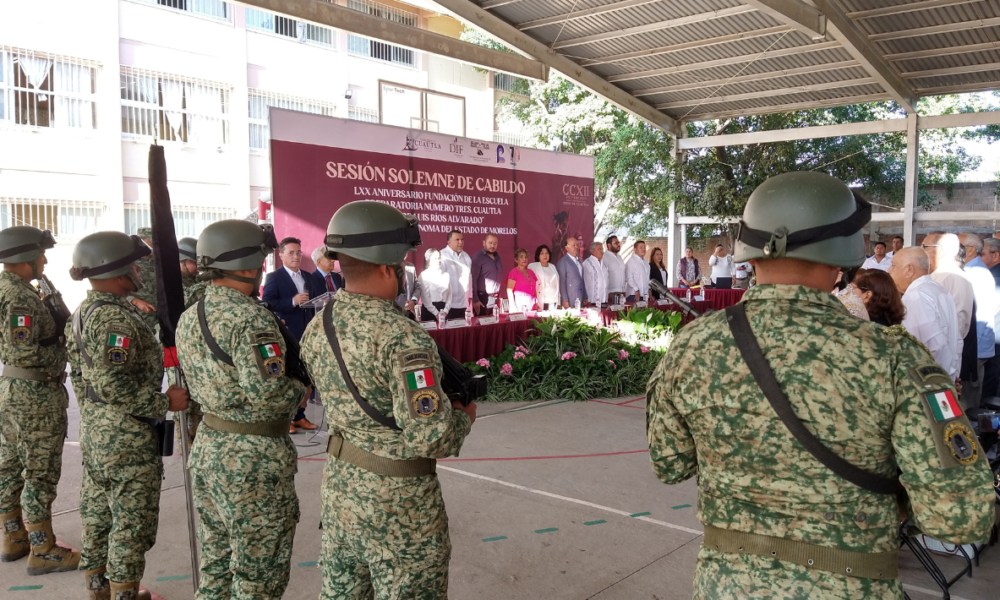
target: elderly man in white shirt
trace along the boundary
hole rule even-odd
[[[457,295],[459,308],[453,308],[456,297],[453,272],[444,265],[439,250],[430,247],[425,253],[425,267],[419,276],[419,286],[423,309],[419,320],[428,321],[437,319],[440,313],[445,314],[447,319],[455,319],[464,317],[465,309],[462,305],[462,295]]]
[[[648,264],[645,259],[646,251],[645,241],[639,240],[634,243],[633,248],[634,253],[626,263],[625,267],[626,277],[626,289],[627,301],[630,302],[648,298],[649,290],[650,269]]]
[[[953,299],[957,314],[959,343],[958,349],[960,357],[963,351],[965,338],[968,334],[970,327],[974,327],[975,317],[973,310],[975,294],[974,289],[963,272],[958,257],[960,246],[959,238],[955,234],[935,232],[927,235],[921,246],[926,252],[932,279],[946,290]]]
[[[886,244],[880,241],[875,243],[874,248],[874,255],[866,259],[861,268],[866,270],[875,269],[887,272],[892,263],[892,257],[886,254]]]
[[[606,303],[607,295],[607,270],[602,261],[604,254],[603,245],[599,242],[593,242],[590,247],[590,255],[584,263],[583,268],[584,280],[587,296],[595,305],[599,303]]]
[[[619,255],[621,244],[617,236],[612,235],[607,238],[605,245],[605,252],[601,261],[607,272],[607,284],[606,289],[610,303],[611,299],[609,295],[613,294],[624,293],[626,284],[625,265],[623,260]]]
[[[929,273],[930,267],[926,251],[920,248],[906,248],[895,253],[889,273],[898,289],[903,295],[902,299],[906,312],[902,325],[929,350],[937,363],[956,381],[959,377],[961,354],[959,342],[957,313],[951,295],[941,286],[931,279]]]
[[[459,299],[464,297],[467,301],[471,300],[472,293],[471,284],[471,258],[464,250],[464,234],[456,229],[449,232],[447,240],[447,246],[441,250],[441,258],[444,266],[454,274],[454,281],[456,285],[453,296],[453,304],[457,306],[462,303]]]

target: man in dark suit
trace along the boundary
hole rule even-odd
[[[312,258],[313,262],[316,266],[316,270],[312,273],[311,284],[311,297],[315,298],[327,292],[336,292],[344,287],[344,281],[340,273],[334,272],[335,261],[325,257],[325,246],[319,246],[312,253]]]
[[[279,244],[279,256],[283,266],[268,275],[264,288],[262,300],[267,303],[271,309],[285,324],[296,339],[301,339],[307,324],[313,316],[313,311],[298,307],[309,300],[314,286],[312,273],[300,269],[302,256],[300,239],[286,236]],[[297,428],[308,430],[318,429],[306,418],[304,410],[307,402],[303,402],[294,418],[289,433],[297,433]]]
[[[578,251],[579,241],[574,237],[567,237],[564,248],[566,252],[556,265],[559,278],[560,298],[563,308],[574,307],[578,299],[582,306],[587,300],[586,288],[583,276],[583,268],[578,257]]]

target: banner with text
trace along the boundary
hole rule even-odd
[[[272,190],[274,223],[278,239],[292,235],[302,240],[305,256],[322,243],[331,216],[344,204],[362,199],[387,203],[419,219],[423,244],[411,259],[422,269],[426,249],[445,247],[448,232],[456,228],[464,233],[466,252],[472,255],[480,250],[486,233],[495,233],[499,239],[498,251],[506,269],[514,268],[513,251],[518,247],[527,248],[532,263],[536,247],[544,243],[553,249],[552,263],[559,259],[568,236],[578,238],[580,258],[593,239],[594,199],[594,166],[593,157],[547,151],[272,108],[270,114]]]

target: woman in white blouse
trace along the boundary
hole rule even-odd
[[[443,267],[440,251],[434,248],[430,248],[425,253],[425,267],[419,276],[421,287],[421,297],[423,308],[421,315],[421,320],[426,321],[436,320],[440,311],[444,311],[448,318],[464,318],[464,312],[459,309],[451,310],[453,284],[451,271]],[[463,313],[456,316],[451,315],[456,311]]]
[[[559,303],[559,277],[555,265],[550,263],[551,251],[547,245],[541,245],[535,251],[535,262],[528,265],[528,269],[532,270],[538,279],[536,295],[538,309],[543,310],[553,310]]]

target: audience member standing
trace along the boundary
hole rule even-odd
[[[985,366],[983,396],[988,397],[1000,395],[1000,356],[1000,335],[995,335],[995,354],[993,359],[988,360]],[[1000,239],[990,237],[984,240],[984,249],[981,258],[993,277],[995,285],[995,292],[1000,296],[1000,257]],[[994,333],[1000,333],[1000,312],[994,318]]]
[[[896,252],[897,252],[903,248],[904,242],[903,238],[900,236],[895,236],[892,240],[892,250],[886,253],[886,256],[891,259],[892,259]]]
[[[962,272],[959,255],[960,245],[957,235],[940,232],[933,232],[925,237],[922,246],[927,253],[932,279],[943,287],[952,297],[956,308],[959,340],[958,349],[960,360],[960,376],[964,382],[972,381],[972,375],[975,371],[975,332],[972,326],[975,320],[974,309],[974,290]],[[966,342],[970,345],[966,351]]]
[[[716,284],[718,278],[731,278],[733,273],[733,260],[731,255],[727,255],[722,244],[717,244],[713,254],[709,259],[709,264],[712,269],[711,278],[713,285]]]
[[[457,296],[466,298],[468,305],[472,305],[471,267],[472,259],[464,250],[464,235],[459,229],[453,229],[448,235],[446,247],[440,251],[443,263],[446,267],[452,270],[455,275],[455,281],[458,285],[456,292],[460,289],[461,293]]]
[[[606,303],[608,297],[607,288],[607,269],[601,258],[605,255],[603,245],[599,242],[593,242],[590,247],[590,255],[583,264],[584,281],[587,297],[593,304],[602,303]]]
[[[325,246],[320,246],[313,250],[311,257],[317,269],[312,273],[311,292],[311,297],[316,297],[327,292],[336,292],[344,287],[344,282],[341,274],[334,272],[335,261],[325,257]]]
[[[423,307],[420,319],[424,321],[436,320],[441,312],[445,313],[447,319],[455,319],[464,318],[466,309],[462,306],[453,307],[453,300],[456,295],[453,270],[445,267],[441,258],[441,252],[434,248],[430,248],[425,253],[425,267],[419,277],[419,286]],[[458,295],[460,306],[462,303],[462,296]]]
[[[541,245],[536,249],[534,262],[527,267],[534,272],[538,280],[536,295],[539,310],[554,310],[559,304],[559,279],[557,270],[555,265],[551,263],[551,249],[546,245]]]
[[[634,253],[626,263],[626,293],[628,302],[638,301],[648,297],[650,273],[649,266],[644,259],[646,254],[646,246],[644,241],[639,240],[634,243],[633,250]]]
[[[420,280],[417,275],[415,265],[405,259],[402,264],[404,271],[403,292],[396,297],[396,304],[401,307],[409,318],[415,319],[416,315],[416,305],[421,299],[421,287]],[[454,286],[454,274],[449,272],[450,277],[449,282]],[[459,297],[462,297],[459,292]]]
[[[734,276],[733,289],[749,289],[750,276],[752,272],[752,265],[748,262],[738,262],[734,264]]]
[[[617,236],[613,235],[607,238],[602,262],[607,272],[607,285],[606,289],[608,296],[608,302],[613,302],[611,295],[625,292],[626,278],[624,261],[620,256],[621,244]]]
[[[565,248],[565,254],[557,264],[560,288],[560,298],[563,308],[575,307],[578,301],[581,305],[587,300],[586,289],[583,278],[583,267],[578,258],[578,240],[570,236],[566,241]]]
[[[471,273],[473,301],[473,308],[477,315],[485,315],[491,313],[499,298],[499,293],[503,284],[506,280],[506,273],[503,268],[502,261],[497,253],[498,243],[498,237],[491,233],[484,238],[483,247],[471,260]]]
[[[957,315],[952,297],[942,286],[931,279],[927,254],[922,248],[907,248],[895,253],[889,273],[902,297],[906,312],[902,325],[929,350],[937,363],[955,380],[959,378],[960,357]]]
[[[989,269],[997,285],[1000,286],[1000,239],[992,238],[986,238],[984,241],[984,250],[981,258],[986,267]]]
[[[886,244],[880,241],[875,243],[874,248],[874,255],[866,259],[861,268],[866,270],[873,269],[881,270],[887,272],[892,262],[892,258],[886,254]]]
[[[840,270],[836,286],[832,292],[844,305],[853,316],[865,320],[870,320],[865,304],[854,292],[854,288],[851,284],[860,267],[851,267]]]
[[[693,255],[693,250],[690,246],[685,249],[685,256],[680,259],[677,266],[677,280],[681,288],[688,288],[700,285],[700,279],[702,274],[698,260]]]
[[[978,407],[983,396],[985,368],[986,363],[995,356],[995,334],[994,323],[999,307],[994,278],[982,259],[984,244],[982,238],[974,233],[964,233],[959,235],[959,242],[965,247],[967,260],[962,273],[972,286],[975,300],[975,329],[977,344],[977,375],[975,380],[963,385],[962,396],[968,408]]]
[[[891,276],[886,272],[878,270],[862,270],[856,277],[852,283],[854,294],[858,296],[864,304],[871,321],[885,327],[902,324],[906,311],[902,301],[902,297]]]

